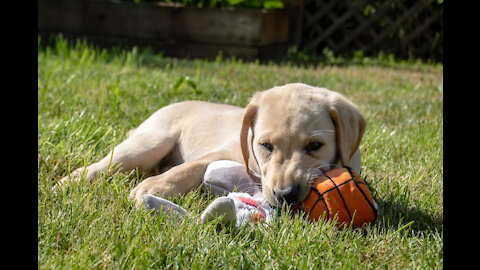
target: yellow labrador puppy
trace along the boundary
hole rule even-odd
[[[299,83],[293,83],[256,93],[246,109],[233,106],[196,101],[189,101],[172,104],[157,111],[135,129],[129,132],[128,137],[103,159],[85,168],[79,168],[70,175],[61,179],[60,183],[81,179],[83,175],[88,180],[94,179],[99,172],[116,169],[125,171],[137,168],[155,174],[140,183],[131,191],[130,196],[138,205],[142,203],[142,196],[146,193],[159,195],[165,197],[183,194],[199,186],[207,165],[213,161],[226,159],[241,162],[260,176],[263,193],[271,205],[279,205],[285,202],[291,204],[299,202],[305,198],[310,190],[309,186],[317,176],[328,170],[345,165],[359,171],[361,166],[360,155],[358,148],[366,125],[364,118],[353,104],[339,93]]]

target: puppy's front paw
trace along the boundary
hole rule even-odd
[[[167,199],[175,197],[184,193],[178,192],[174,184],[167,180],[167,178],[160,175],[158,176],[153,176],[146,179],[137,185],[131,192],[129,196],[130,199],[135,201],[136,206],[141,206],[143,202],[143,194],[150,194],[162,197]]]
[[[62,189],[62,186],[64,186],[73,181],[79,181],[81,178],[83,172],[83,168],[79,168],[74,171],[69,175],[65,176],[58,181],[52,188],[53,193],[54,192],[57,192]]]
[[[54,185],[51,189],[55,193],[60,191],[65,184],[65,183],[69,181],[69,180],[68,176],[66,176],[64,177],[56,183]]]
[[[136,206],[138,207],[142,205],[143,203],[143,196],[144,194],[148,194],[157,195],[161,197],[168,198],[170,194],[169,192],[165,192],[165,190],[162,184],[162,183],[158,177],[152,177],[146,179],[142,182],[137,185],[131,192],[129,196],[130,199],[134,201]]]
[[[145,187],[146,186],[141,184],[143,183],[141,183],[131,191],[129,195],[129,199],[133,201],[134,201],[136,207],[141,207],[143,203],[143,195],[148,193]]]

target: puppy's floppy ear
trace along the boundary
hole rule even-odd
[[[250,128],[254,129],[253,128],[255,117],[257,113],[257,109],[258,109],[257,105],[250,103],[245,110],[243,117],[241,129],[240,134],[240,144],[243,157],[245,165],[246,172],[249,173],[249,169],[248,162],[249,158],[248,137],[248,132]]]
[[[335,94],[330,97],[330,106],[328,110],[329,114],[335,125],[336,129],[336,137],[341,161],[344,166],[350,166],[350,160],[358,148],[360,143],[366,126],[366,122],[364,118],[355,106],[354,104],[340,94]]]

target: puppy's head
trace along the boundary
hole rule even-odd
[[[305,199],[309,192],[313,180],[323,173],[331,169],[338,163],[349,167],[351,158],[358,148],[366,125],[365,120],[354,105],[343,96],[338,93],[322,88],[314,87],[303,84],[288,84],[255,94],[244,113],[240,138],[243,157],[248,172],[248,161],[252,155],[260,170],[263,193],[271,205],[280,205],[285,202],[289,204],[295,204]]]

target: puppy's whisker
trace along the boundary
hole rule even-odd
[[[329,163],[324,164],[317,166],[316,164],[321,161],[318,161],[314,163],[308,170],[308,171],[313,170],[320,170],[325,171],[324,169],[326,166],[326,170],[329,170],[335,166],[337,164]]]
[[[237,186],[237,190],[242,192],[251,193],[253,193],[252,194],[262,190],[261,187],[262,186],[255,183],[252,184],[241,184]]]
[[[334,164],[325,164],[318,166],[317,164],[323,161],[319,160],[317,161],[313,164],[310,167],[307,171],[312,171],[310,170],[314,169],[316,170],[321,169],[326,166],[330,166]]]
[[[322,161],[317,161],[309,167],[307,171],[308,172],[310,172],[313,168],[314,170],[314,166],[316,170],[316,166],[317,164],[318,163]]]
[[[315,180],[319,177],[326,174],[325,173],[321,168],[327,166],[332,167],[336,165],[334,164],[326,164],[313,168],[311,167],[308,171],[307,173],[309,174],[308,177],[307,181],[308,185],[309,185],[313,184]]]

